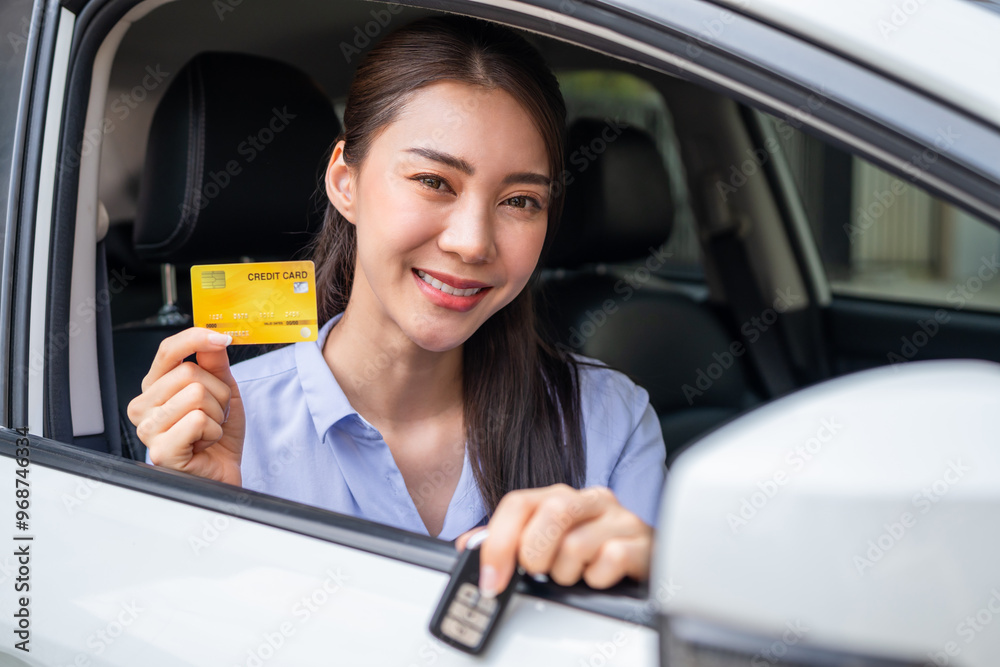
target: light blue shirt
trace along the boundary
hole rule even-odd
[[[428,534],[391,453],[381,434],[351,406],[322,355],[322,346],[338,315],[321,328],[317,342],[299,342],[232,366],[233,375],[237,380],[247,416],[247,432],[241,464],[243,487],[422,534]],[[665,447],[657,418],[645,391],[615,370],[582,366],[580,376],[586,459],[586,486],[609,486],[621,504],[652,526],[655,522],[665,474]],[[459,482],[448,507],[439,539],[450,540],[487,520],[487,511],[476,485],[466,451]]]

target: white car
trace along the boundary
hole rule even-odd
[[[0,664],[40,666],[490,665],[995,665],[1000,658],[1000,459],[995,443],[1000,391],[1000,19],[996,3],[947,0],[419,0],[390,5],[359,0],[6,0],[0,8],[0,208],[4,215],[0,292],[0,444],[11,540],[0,559]],[[292,257],[315,230],[313,194],[322,153],[335,138],[350,76],[365,51],[392,27],[438,11],[471,15],[523,28],[557,71],[570,114],[563,228],[540,285],[557,343],[625,370],[648,390],[662,425],[670,464],[649,583],[625,582],[605,592],[523,578],[481,656],[471,655],[435,640],[428,626],[457,558],[451,543],[148,465],[125,413],[160,339],[190,324],[190,264]],[[177,226],[207,205],[212,225]]]

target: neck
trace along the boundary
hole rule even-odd
[[[351,300],[341,318],[331,330],[323,348],[324,358],[352,406],[376,427],[394,427],[441,416],[450,411],[462,411],[462,347],[442,352],[431,352],[416,345],[397,326],[384,322],[363,308],[353,307]]]

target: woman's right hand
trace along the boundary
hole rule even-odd
[[[240,467],[245,431],[245,413],[237,384],[231,372],[226,348],[231,340],[229,336],[201,328],[189,328],[162,341],[148,373],[141,383],[142,393],[129,403],[127,413],[140,439],[148,448],[153,464],[236,485],[241,485]],[[197,363],[183,361],[192,354],[196,354]]]

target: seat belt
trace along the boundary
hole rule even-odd
[[[720,200],[715,188],[717,174],[711,174],[706,180],[705,197],[709,223],[706,242],[729,303],[741,329],[754,318],[760,319],[766,310],[774,310],[772,304],[765,301],[756,283],[743,240],[743,229],[748,226],[745,220],[735,220],[726,204]],[[764,331],[757,329],[759,336],[754,343],[744,339],[743,344],[769,398],[775,398],[794,390],[797,386],[788,358],[782,348],[782,335],[779,329],[780,313],[775,312],[778,319]]]

